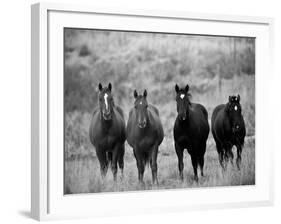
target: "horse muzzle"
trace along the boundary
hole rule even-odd
[[[142,121],[144,122],[139,122],[138,125],[138,127],[142,129],[146,127],[146,121]]]
[[[104,120],[111,120],[112,116],[111,118],[111,113],[109,112],[103,112],[103,116]]]
[[[179,117],[181,121],[185,121],[187,117],[186,115],[180,115]]]
[[[240,128],[240,126],[238,125],[236,125],[233,127],[232,128],[233,133],[235,133],[239,132]]]

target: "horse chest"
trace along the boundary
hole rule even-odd
[[[152,130],[142,130],[138,132],[137,131],[134,137],[134,144],[138,147],[136,148],[141,148],[145,149],[150,148],[157,142],[157,136],[156,131]]]
[[[198,130],[194,130],[186,128],[178,128],[175,134],[175,139],[177,143],[181,146],[185,148],[189,148],[192,147],[193,143],[198,140],[197,131]]]
[[[117,140],[118,139],[114,136],[110,135],[106,136],[105,136],[100,139],[99,144],[100,147],[104,148],[109,150],[113,148]]]
[[[192,143],[191,137],[186,133],[183,133],[177,137],[177,143],[182,146],[185,147],[190,147]]]
[[[148,136],[145,137],[139,140],[137,144],[138,144],[139,148],[148,148],[152,147],[155,143],[155,139]]]

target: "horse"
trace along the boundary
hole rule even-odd
[[[177,112],[178,114],[175,121],[173,130],[174,138],[175,149],[178,159],[178,163],[179,175],[182,182],[183,180],[183,171],[184,167],[183,160],[183,153],[186,148],[189,154],[190,154],[194,173],[194,178],[197,183],[198,179],[197,169],[199,164],[201,172],[201,176],[204,176],[203,168],[204,166],[204,155],[206,151],[206,143],[209,133],[208,113],[204,106],[200,104],[190,102],[189,84],[187,84],[184,88],[180,88],[176,83],[175,87],[176,95]]]
[[[233,158],[232,147],[235,145],[237,149],[237,154],[236,165],[240,171],[242,147],[243,148],[246,131],[244,120],[242,113],[242,108],[240,102],[240,95],[236,96],[229,96],[228,103],[219,105],[214,109],[211,120],[211,128],[213,136],[215,141],[221,167],[225,170],[226,168],[226,164],[230,158],[232,164],[233,162]]]
[[[117,105],[115,105],[112,94],[112,86],[110,82],[107,87],[103,88],[102,84],[98,83],[99,91],[98,97],[99,103],[99,107],[94,110],[89,130],[90,141],[95,148],[97,157],[99,161],[100,165],[101,176],[104,178],[106,175],[109,163],[111,163],[111,168],[113,175],[114,181],[116,181],[117,175],[117,162],[121,170],[121,174],[123,178],[124,161],[125,145],[126,135],[124,114],[122,109]]]
[[[146,164],[150,163],[152,174],[152,183],[158,185],[157,170],[157,161],[158,149],[164,138],[164,133],[161,121],[159,116],[159,112],[157,108],[147,102],[147,92],[148,91],[144,90],[143,95],[139,95],[135,89],[134,94],[135,101],[134,106],[129,113],[129,118],[127,124],[127,141],[133,149],[134,155],[136,160],[138,171],[138,177],[139,183],[144,184],[143,180],[143,176]]]

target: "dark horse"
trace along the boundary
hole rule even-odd
[[[214,110],[212,116],[211,122],[211,126],[213,136],[216,143],[217,151],[219,155],[219,161],[224,171],[226,167],[225,164],[230,158],[233,163],[233,157],[232,148],[234,144],[237,149],[237,158],[236,162],[238,169],[240,169],[242,148],[244,144],[244,140],[246,133],[245,125],[243,117],[241,111],[242,111],[240,103],[240,95],[236,96],[229,96],[229,100],[227,104],[222,104],[217,106]]]
[[[103,88],[101,84],[99,84],[99,93],[98,97],[99,103],[99,108],[96,108],[93,113],[89,133],[91,142],[95,147],[97,156],[100,164],[100,168],[102,177],[106,175],[108,167],[109,162],[111,162],[111,167],[113,174],[114,180],[116,180],[117,174],[117,161],[123,177],[124,157],[125,148],[124,144],[126,139],[125,126],[124,115],[122,109],[118,106],[114,104],[112,93],[111,94],[112,86],[110,82],[108,87]]]
[[[183,161],[183,152],[185,148],[190,155],[194,172],[194,177],[195,181],[198,181],[197,168],[199,163],[201,172],[201,176],[203,176],[204,156],[206,149],[206,142],[208,137],[209,131],[208,117],[207,110],[200,104],[192,103],[190,102],[189,85],[184,88],[180,89],[178,85],[175,85],[177,108],[178,115],[174,125],[174,135],[175,147],[176,153],[178,157],[178,162],[179,174],[182,181],[183,179],[183,170],[184,166]]]
[[[158,184],[157,171],[157,162],[158,146],[162,143],[164,134],[163,133],[163,128],[159,117],[159,113],[156,107],[147,103],[147,92],[145,89],[143,95],[139,95],[135,89],[134,94],[135,101],[134,104],[134,108],[130,111],[129,115],[129,119],[127,125],[127,140],[129,144],[133,149],[137,164],[138,170],[138,176],[139,180],[143,185],[143,177],[145,166],[149,161],[152,172],[152,182]]]

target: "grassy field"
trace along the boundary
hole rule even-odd
[[[245,38],[213,37],[154,34],[98,31],[72,30],[67,29],[65,33],[65,142],[65,193],[79,193],[144,190],[138,185],[137,176],[137,168],[132,149],[126,143],[124,179],[118,178],[117,184],[113,182],[112,174],[110,168],[105,179],[101,179],[99,166],[94,147],[90,144],[88,132],[91,118],[91,112],[97,105],[97,86],[100,81],[105,85],[110,81],[113,85],[113,91],[115,102],[123,108],[127,120],[129,111],[133,104],[133,89],[141,90],[148,89],[148,101],[156,106],[159,110],[165,134],[164,142],[160,145],[158,160],[158,169],[159,187],[151,185],[151,169],[146,167],[144,179],[145,183],[145,189],[164,189],[200,187],[247,185],[255,184],[255,52],[253,39]],[[241,97],[242,111],[246,125],[247,135],[242,155],[242,167],[239,172],[235,166],[229,166],[226,172],[222,172],[211,133],[209,135],[205,157],[205,176],[199,179],[198,185],[193,180],[193,171],[189,154],[185,151],[184,162],[184,182],[179,181],[177,159],[174,147],[172,132],[173,126],[176,116],[176,108],[174,86],[176,82],[182,86],[189,83],[193,102],[199,102],[207,108],[210,121],[211,113],[216,105],[227,102],[228,96],[239,93]],[[236,150],[234,146],[233,150],[236,156]]]
[[[80,156],[68,159],[66,162],[65,193],[79,193],[125,191],[165,189],[200,187],[229,186],[242,185],[250,185],[255,184],[255,139],[248,136],[243,153],[241,171],[237,170],[235,165],[228,164],[227,172],[223,172],[218,162],[218,158],[213,139],[209,139],[205,158],[204,177],[199,178],[198,185],[193,178],[193,171],[189,154],[185,151],[184,160],[184,182],[179,181],[177,157],[174,151],[173,145],[171,141],[166,139],[163,143],[160,150],[158,158],[158,170],[159,186],[152,185],[151,178],[151,171],[149,167],[146,167],[144,178],[145,184],[145,189],[138,184],[136,163],[133,154],[132,149],[126,145],[126,150],[124,174],[123,180],[120,174],[116,184],[114,183],[111,171],[109,170],[105,179],[101,179],[98,160],[95,156]]]

